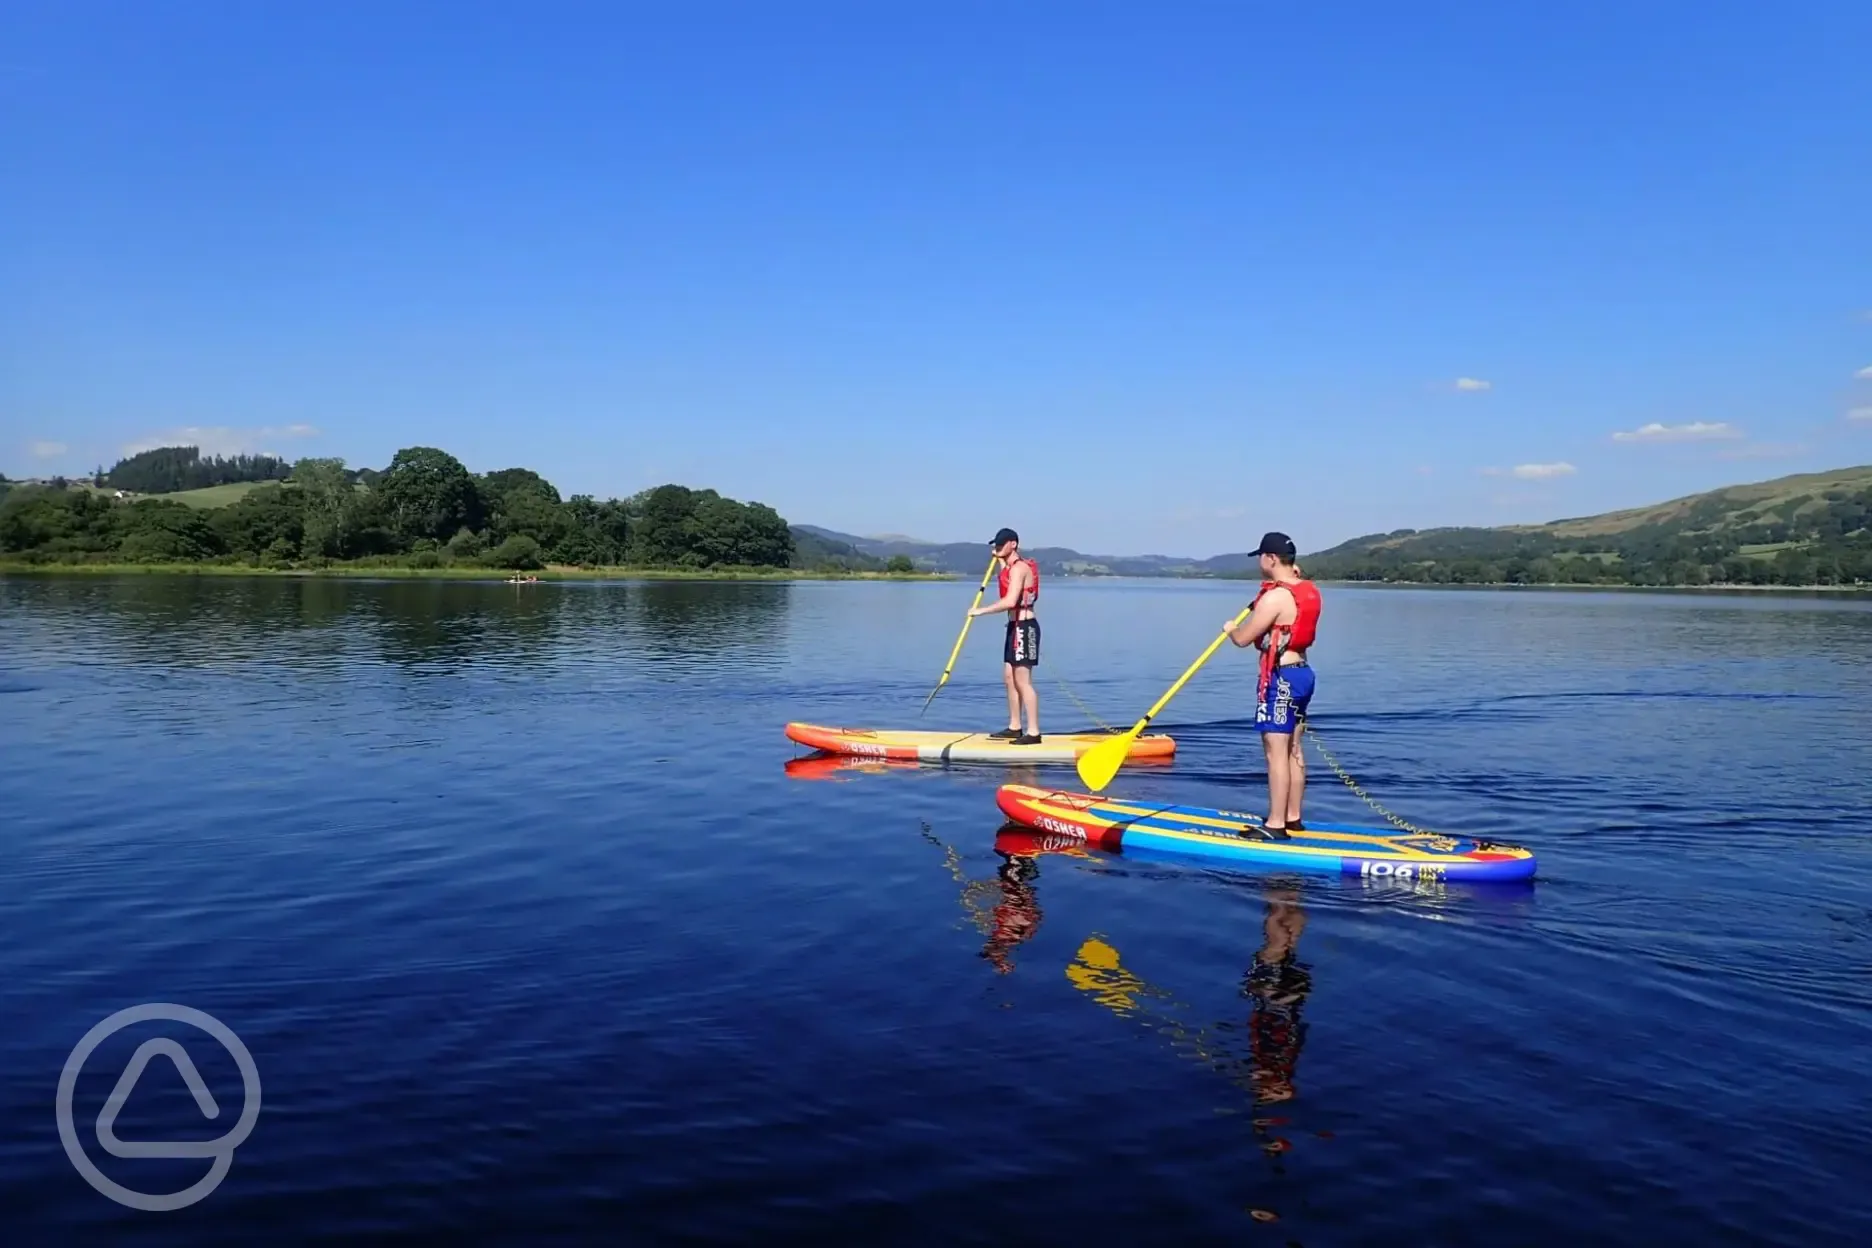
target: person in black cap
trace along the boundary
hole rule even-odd
[[[1004,678],[1008,694],[1009,728],[989,735],[994,739],[1009,740],[1018,745],[1038,744],[1041,740],[1037,694],[1030,674],[1039,661],[1040,628],[1033,608],[1039,591],[1039,572],[1035,562],[1020,555],[1018,534],[1010,528],[1001,528],[990,543],[993,555],[1002,564],[998,582],[999,597],[996,602],[972,608],[971,617],[1006,611],[1009,615],[1004,646]],[[1026,720],[1025,732],[1022,726],[1023,710]]]
[[[1264,578],[1247,620],[1228,632],[1236,646],[1258,645],[1261,651],[1255,724],[1262,737],[1268,772],[1269,812],[1263,828],[1274,836],[1304,828],[1301,819],[1306,776],[1301,737],[1316,680],[1306,658],[1316,635],[1322,599],[1316,586],[1301,575],[1294,541],[1281,532],[1268,532],[1256,551]]]

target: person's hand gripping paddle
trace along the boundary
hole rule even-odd
[[[962,628],[939,680],[928,696],[919,715],[926,711],[932,700],[950,678],[955,663],[974,618],[974,608],[979,606],[988,584],[993,575],[998,560],[992,557],[970,609],[965,618]]]
[[[1102,790],[1114,777],[1128,756],[1130,747],[1157,714],[1213,654],[1234,629],[1249,615],[1253,608],[1251,604],[1243,609],[1137,723],[1125,733],[1107,738],[1080,755],[1075,765],[1081,779],[1094,793]]]

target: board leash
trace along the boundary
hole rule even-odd
[[[1086,717],[1108,734],[1112,734],[1118,731],[1095,714],[1057,674],[1050,673],[1054,682],[1068,697]]]
[[[1438,834],[1416,826],[1391,812],[1368,793],[1349,775],[1329,749],[1318,736],[1317,731],[1309,723],[1302,739],[1311,742],[1346,786],[1376,812],[1393,825],[1408,833],[1423,836],[1434,836]]]

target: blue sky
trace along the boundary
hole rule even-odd
[[[189,431],[206,449],[330,455],[379,467],[402,445],[441,445],[476,470],[529,465],[569,492],[622,495],[669,479],[771,503],[794,521],[970,541],[1013,523],[1030,541],[1109,553],[1219,554],[1281,527],[1310,550],[1365,531],[1575,515],[1788,472],[1872,462],[1872,102],[1865,90],[1872,3],[1608,4],[612,3],[286,4],[8,0],[0,25],[0,472],[77,471]]]

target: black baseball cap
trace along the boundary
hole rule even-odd
[[[1272,555],[1291,559],[1297,557],[1297,549],[1292,539],[1284,533],[1272,531],[1265,533],[1257,549],[1253,553],[1257,556]]]
[[[1013,529],[1004,527],[998,530],[990,544],[992,549],[997,549],[1009,542],[1018,542],[1018,535]]]

